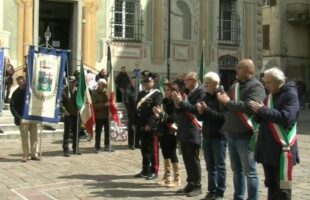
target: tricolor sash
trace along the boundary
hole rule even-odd
[[[289,130],[286,130],[281,126],[277,124],[269,122],[268,125],[272,133],[272,135],[275,141],[282,147],[282,151],[280,155],[280,168],[279,172],[280,189],[291,189],[292,173],[292,155],[290,149],[291,146],[295,144],[297,137],[297,123],[295,123],[293,127]],[[273,98],[272,94],[269,94],[267,100],[267,106],[272,109],[274,108],[273,102]]]
[[[239,117],[241,121],[244,125],[246,127],[250,130],[254,130],[258,128],[258,124],[253,121],[252,116],[248,116],[247,114],[240,112],[236,112],[237,116]],[[232,99],[235,100],[240,101],[240,85],[238,81],[235,85],[233,92],[233,96]]]
[[[185,114],[192,124],[196,127],[201,130],[202,128],[202,122],[198,121],[196,117],[191,113],[187,111],[185,111]],[[186,94],[184,94],[183,97],[182,97],[185,102],[188,102],[188,98]]]

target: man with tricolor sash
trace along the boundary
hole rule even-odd
[[[291,200],[292,169],[299,161],[297,145],[296,141],[297,137],[296,132],[296,125],[298,117],[299,105],[297,90],[294,82],[285,82],[285,77],[283,72],[277,68],[272,68],[264,72],[264,80],[265,86],[269,93],[264,105],[262,102],[251,102],[249,103],[253,111],[257,114],[257,118],[260,123],[259,131],[255,151],[255,160],[263,165],[265,176],[265,184],[268,189],[268,200]]]
[[[196,116],[197,112],[196,113],[195,105],[199,102],[203,101],[204,94],[204,90],[202,86],[198,83],[199,79],[197,72],[190,72],[185,75],[184,81],[185,87],[189,91],[188,95],[176,91],[172,92],[172,97],[177,108],[174,115],[176,123],[178,124],[177,138],[180,143],[183,159],[187,175],[187,184],[184,188],[177,191],[177,194],[181,194],[190,197],[198,196],[202,193],[201,186],[201,169],[199,155],[200,151],[201,139],[201,132],[202,124],[197,120]]]
[[[217,93],[217,97],[219,101],[224,107],[226,109],[225,116],[225,122],[222,128],[227,137],[230,161],[233,173],[234,195],[233,200],[245,200],[245,188],[247,188],[248,194],[247,200],[258,200],[258,178],[256,168],[256,162],[254,161],[253,154],[250,147],[250,142],[254,132],[255,124],[253,123],[252,116],[254,113],[249,106],[247,102],[252,101],[259,102],[264,100],[266,96],[263,85],[254,77],[255,73],[255,67],[253,61],[250,59],[244,59],[239,62],[236,68],[236,83],[232,85],[228,93]]]

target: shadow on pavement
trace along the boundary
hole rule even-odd
[[[91,194],[97,197],[115,198],[136,197],[147,197],[145,198],[164,196],[175,196],[175,189],[166,189],[158,190],[159,186],[154,182],[136,182],[132,181],[132,182],[128,181],[129,179],[138,180],[138,179],[133,177],[133,175],[96,175],[78,174],[75,175],[58,177],[58,178],[69,179],[74,179],[92,181],[96,182],[86,182],[82,187],[95,188],[101,188],[104,190],[102,191],[91,192],[93,193]],[[142,180],[144,179],[139,179]]]
[[[4,158],[0,157],[0,162],[18,162],[22,159],[18,158],[20,159],[13,158],[13,159]],[[19,157],[21,157],[21,154],[18,154]]]

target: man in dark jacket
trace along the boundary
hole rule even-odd
[[[190,91],[187,97],[184,93],[183,98],[181,93],[175,91],[171,94],[177,108],[175,115],[175,119],[178,126],[177,138],[181,145],[181,149],[184,162],[187,174],[187,184],[184,188],[177,191],[178,194],[185,194],[190,197],[193,197],[201,194],[201,169],[199,156],[199,152],[201,141],[201,126],[193,113],[195,113],[195,104],[202,101],[204,95],[204,91],[203,87],[198,84],[198,78],[197,73],[193,72],[189,72],[184,78],[185,88]]]
[[[65,157],[69,157],[69,138],[71,130],[73,134],[72,141],[72,145],[73,153],[76,154],[80,155],[81,154],[78,150],[78,145],[79,141],[77,135],[77,124],[78,124],[77,120],[78,110],[76,102],[77,89],[76,86],[76,80],[74,76],[69,77],[69,85],[64,88],[62,92],[62,99],[61,104],[62,110],[64,113],[64,125],[63,146],[63,152]]]
[[[159,106],[161,106],[162,102],[162,95],[159,90],[153,89],[154,85],[154,80],[151,73],[142,80],[143,84],[144,90],[139,93],[137,101],[137,117],[136,132],[141,138],[141,143],[142,165],[142,171],[134,177],[143,177],[149,180],[155,179],[158,175],[158,150],[157,144],[158,146],[156,130],[152,129],[155,127],[155,122],[152,120],[154,115],[153,108]]]
[[[282,71],[277,68],[272,68],[264,72],[264,82],[269,94],[265,102],[265,106],[262,102],[250,102],[250,106],[257,115],[258,119],[260,122],[259,132],[256,145],[255,154],[255,160],[263,165],[265,176],[265,184],[268,189],[268,200],[291,200],[291,182],[292,166],[297,164],[299,162],[296,139],[296,124],[298,117],[299,107],[298,94],[294,82],[285,83],[285,77]],[[285,163],[283,166],[280,161],[281,160]],[[288,168],[283,167],[285,164]]]
[[[125,103],[126,98],[125,98],[127,90],[125,90],[129,87],[130,83],[130,80],[128,75],[126,71],[126,67],[125,66],[121,67],[121,70],[117,76],[115,81],[118,92],[117,90],[117,99],[122,102]]]
[[[39,159],[41,158],[37,157],[38,152],[37,137],[37,124],[30,122],[26,122],[22,120],[22,118],[25,102],[26,89],[25,86],[25,80],[23,76],[18,76],[16,79],[17,82],[19,87],[13,92],[10,104],[10,108],[11,112],[14,117],[14,121],[17,126],[19,126],[19,128],[21,136],[23,153],[22,162],[26,162],[28,159],[29,150],[28,137],[28,131],[30,134],[30,140],[31,148],[30,147],[31,154],[31,159],[34,160],[41,160]]]
[[[254,78],[255,68],[253,61],[249,59],[244,59],[239,62],[236,69],[236,77],[237,81],[230,89],[228,93],[218,93],[217,97],[220,102],[227,110],[225,113],[225,122],[222,129],[227,133],[229,154],[231,163],[231,167],[233,171],[234,191],[234,200],[240,200],[244,199],[245,193],[245,182],[247,185],[248,195],[247,200],[258,200],[258,180],[256,168],[256,163],[253,158],[253,153],[249,147],[249,143],[253,134],[253,129],[255,128],[251,119],[253,113],[248,104],[250,100],[258,102],[265,100],[265,91],[263,85],[258,80]]]

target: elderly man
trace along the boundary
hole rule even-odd
[[[221,128],[225,120],[223,112],[220,110],[220,106],[218,101],[216,97],[216,92],[222,92],[222,86],[220,86],[220,79],[218,74],[214,72],[209,72],[205,74],[203,79],[206,92],[203,101],[196,104],[196,107],[199,113],[198,119],[202,119],[200,120],[203,121],[203,126],[202,130],[203,136],[203,143],[204,157],[206,162],[206,166],[208,174],[208,192],[204,200],[219,200],[223,199],[224,194],[226,187],[226,170],[225,163],[227,144],[227,140]]]
[[[201,133],[201,124],[197,121],[196,116],[192,113],[195,113],[195,104],[202,101],[204,94],[204,90],[202,86],[198,84],[198,77],[196,72],[190,72],[186,74],[184,79],[185,87],[189,92],[188,96],[185,95],[182,97],[181,93],[176,91],[172,92],[172,97],[177,108],[178,108],[175,113],[175,120],[178,125],[177,139],[180,141],[182,154],[186,170],[187,176],[187,184],[184,188],[177,191],[177,194],[184,194],[189,197],[193,197],[201,194],[201,169],[199,156],[199,152],[201,141],[200,137]]]
[[[108,106],[109,106],[107,91],[105,90],[107,86],[107,83],[105,79],[99,79],[98,82],[98,86],[96,90],[92,93],[92,101],[95,114],[95,118],[96,122],[95,131],[96,134],[95,139],[95,153],[99,153],[101,149],[100,141],[101,143],[101,135],[102,129],[104,126],[104,146],[105,144],[104,150],[109,152],[110,148],[109,125],[109,110]],[[111,152],[114,151],[111,148]]]
[[[299,107],[298,94],[294,82],[285,83],[285,77],[282,71],[277,68],[272,68],[264,72],[264,81],[266,89],[270,92],[265,102],[265,106],[262,102],[249,102],[252,109],[257,115],[260,122],[259,132],[255,152],[255,160],[263,165],[265,176],[265,184],[268,189],[268,200],[291,200],[291,188],[292,166],[299,162],[296,139],[296,124],[298,116]]]
[[[266,95],[263,85],[254,77],[255,71],[255,67],[253,61],[249,59],[244,59],[239,62],[236,69],[236,77],[237,81],[230,89],[228,93],[218,93],[217,97],[219,101],[227,110],[225,113],[225,122],[222,128],[227,134],[229,154],[233,173],[234,191],[234,200],[243,200],[245,193],[245,178],[246,176],[248,195],[248,200],[258,200],[258,180],[256,168],[256,163],[253,158],[253,153],[250,149],[249,143],[253,134],[253,124],[251,119],[253,112],[248,105],[249,100],[259,102],[265,99]]]
[[[26,87],[25,86],[25,78],[22,76],[18,76],[16,79],[18,86],[18,88],[13,92],[10,104],[10,110],[14,117],[14,121],[17,126],[19,126],[19,128],[21,136],[23,153],[22,162],[26,162],[28,160],[29,148],[28,137],[28,133],[30,133],[30,142],[31,160],[39,160],[41,159],[37,156],[38,152],[37,143],[38,145],[37,136],[37,124],[30,122],[23,121],[22,118],[23,111],[25,104]]]

